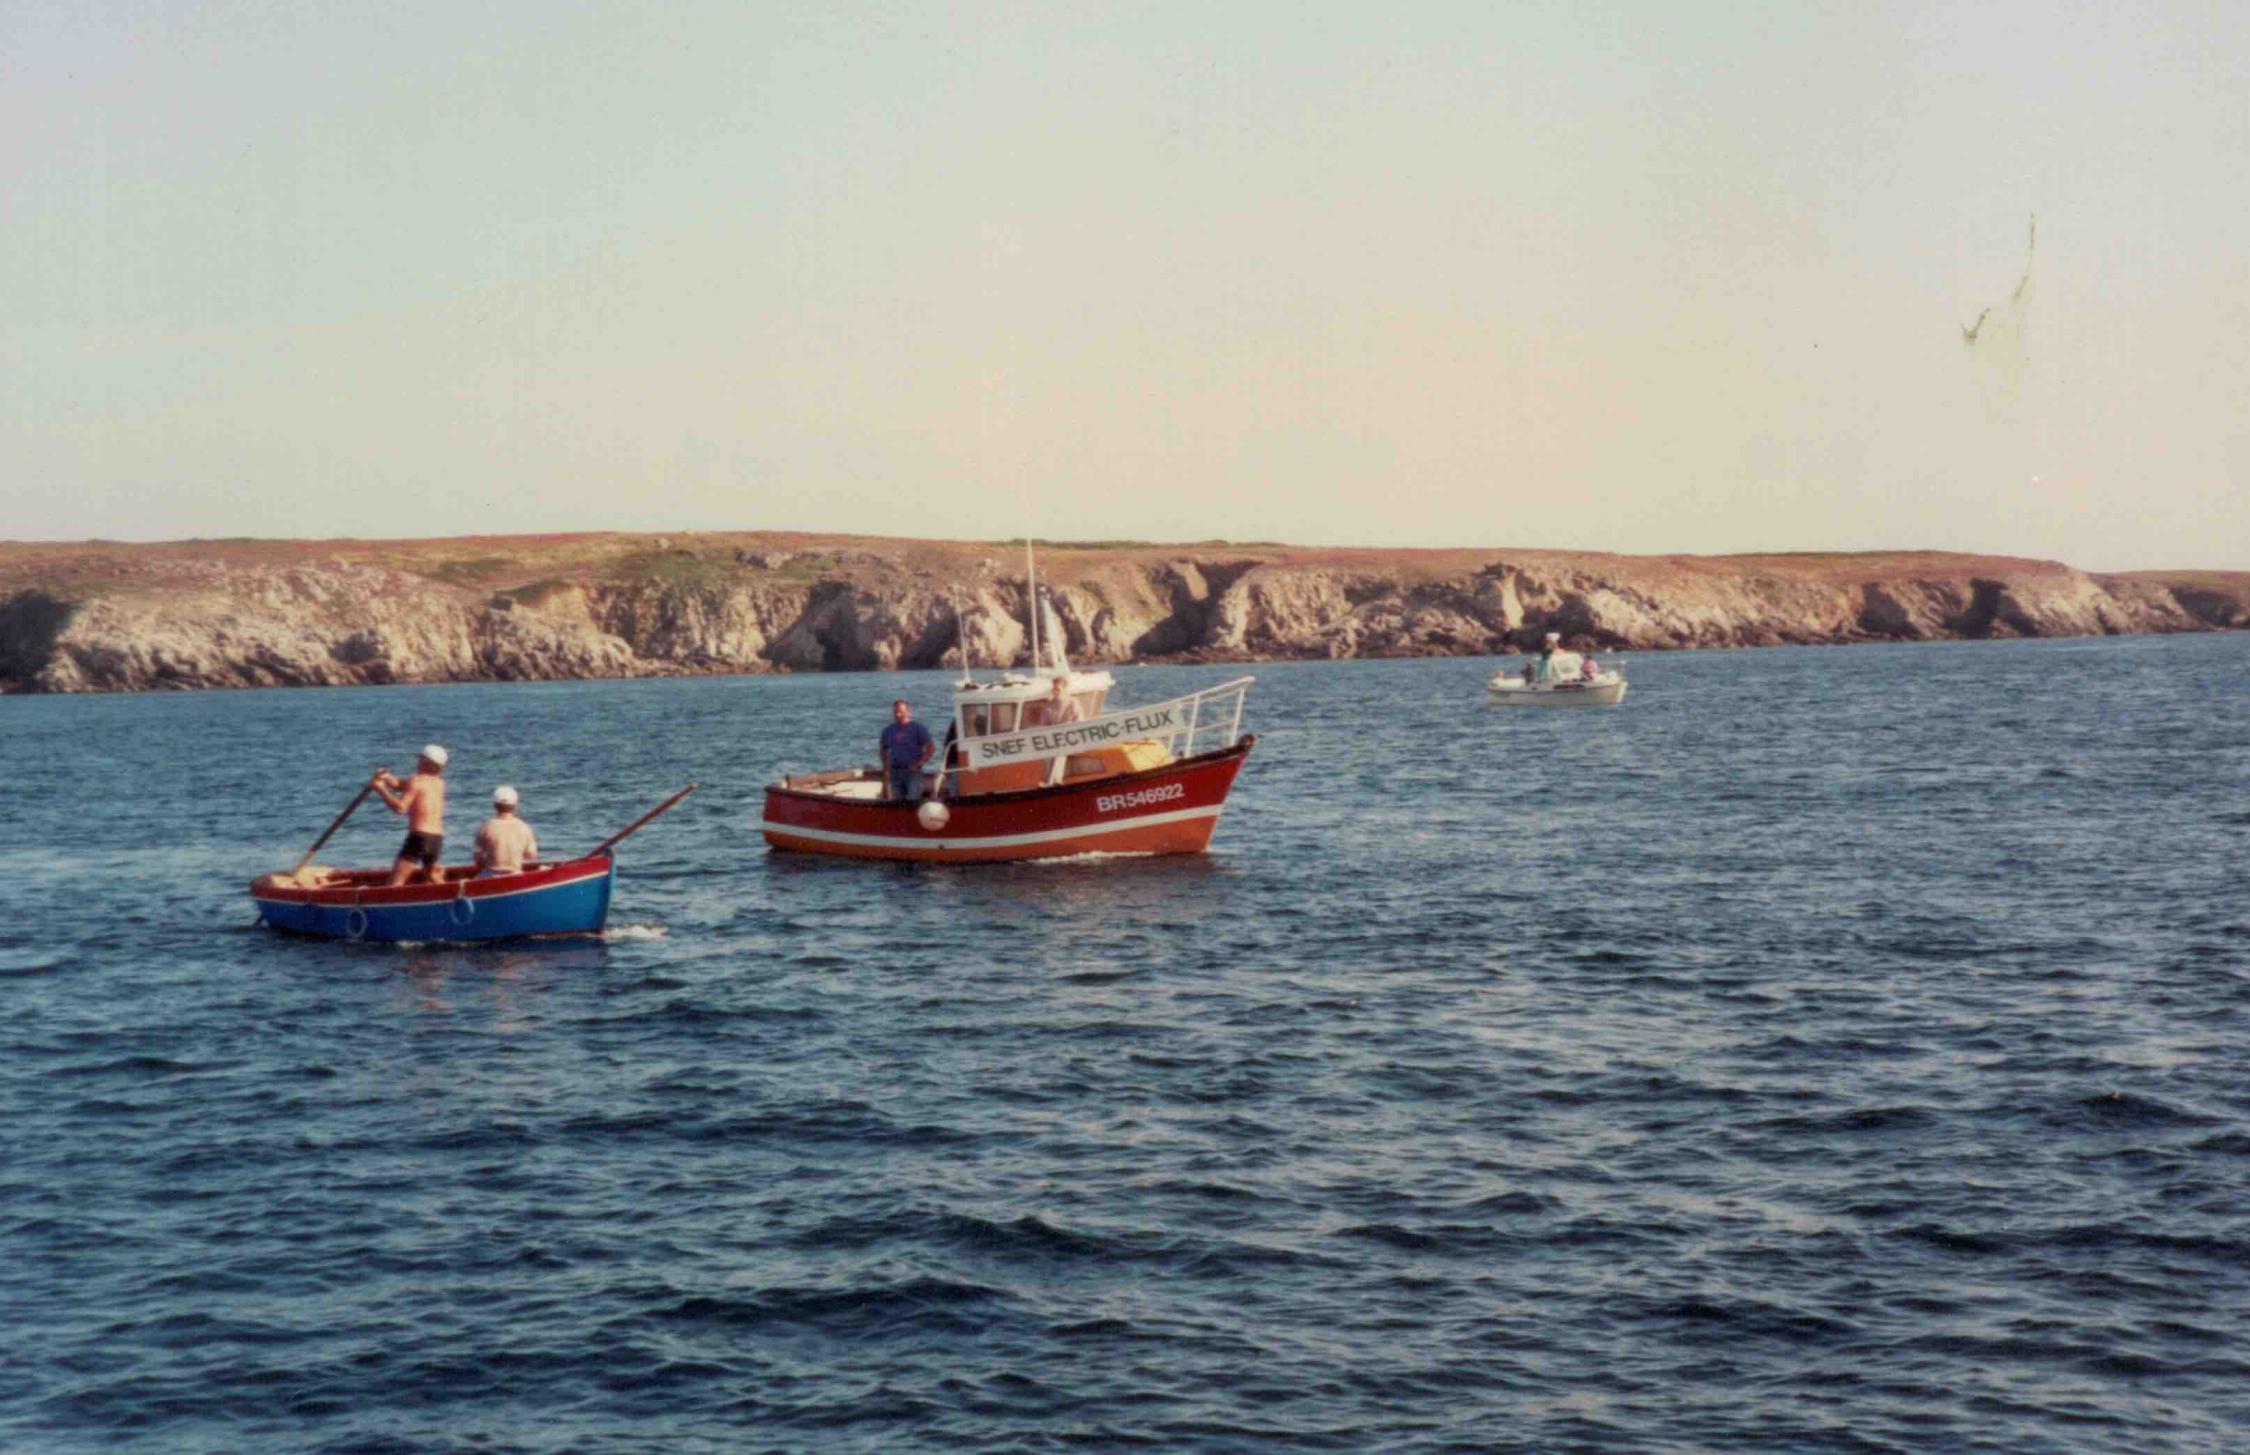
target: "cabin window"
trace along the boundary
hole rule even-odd
[[[1107,764],[1101,754],[1074,754],[1067,758],[1065,776],[1073,778],[1103,774],[1106,770]]]
[[[982,704],[962,708],[963,735],[972,737],[985,736],[988,732],[986,707]]]
[[[1013,703],[996,703],[991,705],[991,732],[996,733],[1004,733],[1013,732],[1017,726],[1017,705]]]

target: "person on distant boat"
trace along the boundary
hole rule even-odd
[[[1581,669],[1580,673],[1582,681],[1591,682],[1597,677],[1597,668],[1593,655],[1590,651],[1581,660]]]
[[[539,852],[536,837],[528,823],[518,816],[520,797],[513,786],[501,785],[493,791],[494,814],[477,831],[472,857],[481,877],[521,874],[527,862],[537,860]]]
[[[449,757],[445,748],[433,743],[422,748],[413,778],[402,782],[387,769],[379,770],[370,784],[392,811],[409,817],[409,831],[395,858],[387,886],[406,884],[418,864],[427,880],[437,880],[444,833],[445,782],[442,774]]]
[[[1546,682],[1554,680],[1554,658],[1559,640],[1559,633],[1548,632],[1541,645],[1536,666],[1537,681]]]
[[[920,797],[923,779],[923,767],[935,750],[935,743],[926,727],[913,719],[910,705],[901,698],[892,704],[893,721],[883,729],[879,741],[879,753],[884,772],[886,796],[892,800],[910,801]]]

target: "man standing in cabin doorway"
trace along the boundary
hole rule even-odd
[[[418,863],[431,883],[438,879],[444,829],[445,784],[443,774],[448,756],[442,745],[430,744],[420,751],[415,775],[402,784],[388,769],[378,771],[371,785],[392,811],[409,817],[409,831],[394,861],[388,886],[406,884]]]
[[[886,796],[892,800],[911,801],[921,796],[923,766],[935,750],[935,744],[926,727],[914,720],[908,702],[896,699],[892,706],[893,722],[883,729],[879,742],[879,753],[885,776]]]
[[[1083,716],[1076,701],[1069,695],[1069,677],[1059,674],[1052,679],[1050,696],[1041,703],[1034,704],[1026,719],[1027,725],[1058,725],[1080,721]],[[1067,766],[1067,757],[1057,756],[1050,763],[1044,781],[1048,787],[1062,782]]]
[[[1052,680],[1050,696],[1041,704],[1042,715],[1037,718],[1036,725],[1056,725],[1080,721],[1082,714],[1076,701],[1068,695],[1069,677],[1057,674]]]

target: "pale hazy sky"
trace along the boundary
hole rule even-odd
[[[1695,551],[1930,547],[2054,556],[2092,567],[2250,566],[2250,7],[2242,4],[1042,5],[87,4],[0,0],[0,538],[439,534],[590,529],[783,528],[976,537],[1039,535]]]

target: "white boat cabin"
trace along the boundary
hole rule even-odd
[[[1163,766],[1175,760],[1167,744],[1154,738],[1085,745],[1082,751],[1050,754],[1032,742],[1021,760],[985,765],[970,762],[970,744],[975,741],[1027,741],[1034,730],[1091,722],[1105,716],[1114,680],[1107,671],[1077,671],[1065,667],[1033,678],[1012,672],[988,683],[963,678],[954,687],[954,727],[937,790],[946,796],[963,797],[1094,780]],[[1052,689],[1058,676],[1066,681],[1061,705],[1057,707]]]
[[[989,683],[965,678],[954,685],[955,718],[959,737],[977,737],[1014,732],[1023,727],[1047,724],[1054,677],[1066,678],[1065,700],[1070,704],[1068,720],[1084,720],[1103,715],[1114,680],[1108,672],[1065,670],[1034,679],[1012,671]]]

